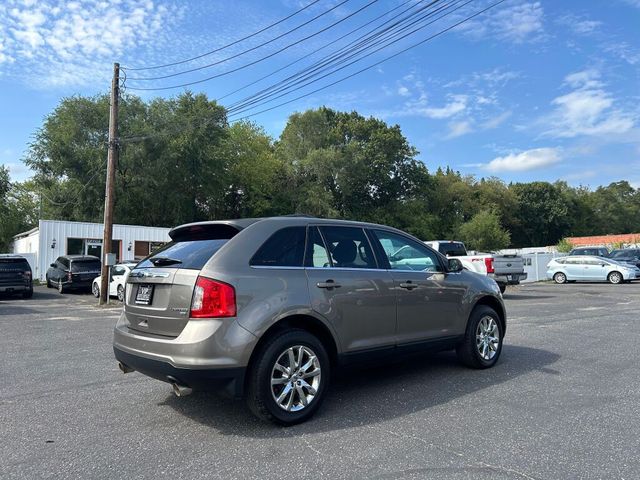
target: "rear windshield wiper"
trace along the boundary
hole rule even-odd
[[[179,264],[183,262],[180,260],[167,257],[156,257],[149,260],[156,266],[168,265]]]

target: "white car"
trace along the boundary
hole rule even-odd
[[[109,296],[116,296],[122,303],[124,300],[126,280],[130,272],[136,265],[136,263],[122,263],[111,267],[111,280],[109,286]],[[100,275],[93,280],[92,287],[92,292],[95,297],[99,299],[100,295],[101,277]]]
[[[603,257],[593,256],[572,255],[551,260],[547,266],[547,275],[549,279],[553,279],[557,283],[561,284],[570,281],[607,281],[613,284],[618,284],[636,279],[639,272],[635,265],[627,264]]]

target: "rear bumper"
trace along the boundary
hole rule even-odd
[[[167,362],[151,359],[125,352],[114,346],[114,354],[117,360],[126,366],[149,377],[170,383],[175,383],[195,389],[202,390],[208,390],[223,391],[233,397],[242,398],[244,391],[245,367],[205,369],[178,368]]]
[[[488,276],[496,281],[497,284],[516,285],[522,281],[527,279],[528,274],[524,272],[520,273],[510,274],[505,275],[497,274],[489,274]]]
[[[19,292],[23,292],[28,291],[32,289],[32,285],[16,284],[12,285],[0,285],[0,292],[2,293]]]

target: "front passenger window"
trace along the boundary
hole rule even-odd
[[[436,253],[418,243],[411,240],[401,235],[381,230],[374,230],[374,234],[379,241],[387,256],[391,270],[438,272],[442,271],[441,265]]]

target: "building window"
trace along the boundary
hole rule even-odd
[[[140,260],[145,258],[166,244],[163,242],[136,241],[134,241],[134,260]]]
[[[67,250],[66,251],[67,255],[92,255],[102,259],[102,240],[98,239],[67,238],[66,243]],[[115,253],[117,261],[121,261],[120,254],[120,248],[121,240],[114,239],[112,242],[112,248],[111,253]]]

